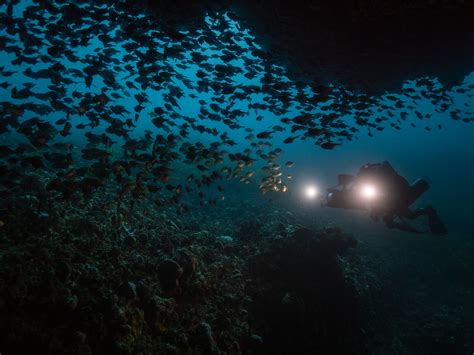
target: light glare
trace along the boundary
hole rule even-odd
[[[313,199],[318,195],[318,191],[316,187],[314,186],[307,186],[305,190],[305,194],[307,198],[312,199]]]
[[[372,185],[364,185],[361,190],[361,193],[364,198],[370,200],[376,197],[378,193],[377,194],[377,189]]]

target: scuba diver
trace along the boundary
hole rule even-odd
[[[363,165],[356,176],[342,174],[338,175],[338,186],[326,190],[328,191],[326,206],[335,208],[358,209],[371,209],[371,218],[375,221],[382,220],[388,228],[393,228],[412,233],[423,233],[406,223],[404,219],[412,220],[424,215],[428,215],[429,226],[431,233],[437,235],[447,235],[447,230],[434,208],[429,206],[412,210],[410,206],[430,187],[427,181],[419,179],[410,185],[407,180],[398,174],[387,160],[381,163]]]

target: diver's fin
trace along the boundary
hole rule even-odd
[[[429,227],[432,234],[437,235],[443,236],[448,234],[447,228],[446,227],[439,217],[437,213],[435,213],[429,216]]]

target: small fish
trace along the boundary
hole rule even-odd
[[[306,115],[301,115],[294,118],[293,117],[293,122],[294,122],[300,125],[304,125],[311,121],[312,117],[311,115],[305,114]]]
[[[70,134],[70,131],[72,126],[70,122],[66,122],[62,130],[59,132],[61,136],[65,137],[66,136]]]
[[[275,132],[271,131],[264,131],[259,133],[258,133],[256,137],[260,139],[264,139],[272,137],[270,136]]]
[[[282,142],[285,144],[289,144],[293,142],[294,140],[298,138],[298,136],[291,136],[287,138]]]
[[[308,129],[305,135],[312,136],[317,136],[321,135],[324,131],[324,130],[320,128],[313,127]]]
[[[335,147],[340,145],[340,144],[329,142],[325,142],[321,144],[320,147],[327,150],[331,150],[335,148]]]
[[[107,104],[109,100],[109,99],[105,93],[103,93],[101,94],[96,96],[96,100],[99,104],[99,105],[103,106]]]
[[[82,105],[77,108],[79,115],[81,115],[81,116],[85,114],[87,109],[86,108],[86,107]]]
[[[60,119],[55,122],[57,125],[63,125],[69,120],[66,118],[62,118],[64,119]]]

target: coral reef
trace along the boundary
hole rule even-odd
[[[103,353],[127,354],[178,353],[220,353],[303,352],[337,348],[343,351],[357,348],[362,338],[356,331],[357,313],[353,288],[344,278],[338,257],[355,245],[352,238],[338,229],[330,228],[314,231],[279,222],[277,216],[258,230],[258,238],[249,234],[249,228],[257,222],[236,225],[233,234],[223,239],[202,228],[198,230],[181,229],[178,225],[156,215],[145,223],[139,218],[118,222],[114,213],[98,213],[96,206],[67,206],[52,202],[44,213],[48,215],[43,224],[33,217],[34,213],[18,205],[11,215],[7,216],[8,224],[2,227],[0,265],[0,337],[2,354],[49,353],[74,354]]]

